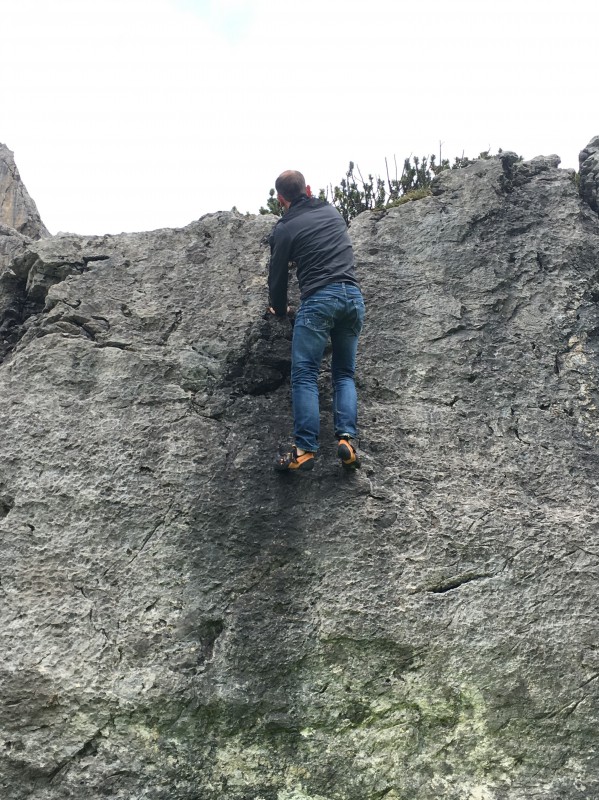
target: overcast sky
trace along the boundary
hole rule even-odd
[[[264,204],[276,176],[284,169],[300,169],[314,189],[340,181],[351,159],[365,172],[383,173],[385,160],[440,151],[448,158],[502,148],[529,158],[542,154],[559,153],[564,168],[578,168],[578,152],[599,130],[597,79],[599,4],[595,0],[391,0],[61,0],[0,0],[2,93],[0,103],[0,140],[13,150],[20,173],[49,230],[99,234],[183,226],[205,213],[233,207],[254,213]]]

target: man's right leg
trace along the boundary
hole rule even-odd
[[[361,466],[352,440],[357,437],[357,395],[354,378],[359,334],[364,321],[364,303],[358,289],[351,288],[349,292],[345,292],[352,295],[346,297],[345,308],[337,315],[331,337],[333,347],[332,366],[333,400],[335,434],[339,441],[338,452],[344,467],[351,469]]]
[[[320,366],[328,339],[328,331],[314,329],[306,325],[300,308],[294,325],[292,345],[292,367],[291,378],[295,444],[297,448],[310,452],[316,452],[319,446],[318,441],[320,426],[320,420],[318,386],[318,378]]]
[[[338,446],[337,453],[342,462],[343,468],[352,470],[360,467],[360,461],[352,441],[357,435],[357,395],[354,378],[356,352],[357,352],[358,335],[349,329],[338,330],[332,333],[333,347],[332,372],[333,386],[333,402],[335,433],[338,440]]]
[[[352,302],[348,313],[336,319],[334,328],[331,332],[331,338],[333,350],[332,361],[333,400],[335,435],[339,438],[345,434],[354,439],[357,435],[357,396],[354,378],[359,334],[363,323],[364,311],[363,302],[357,309]]]

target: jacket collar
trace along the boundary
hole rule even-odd
[[[305,201],[310,199],[305,193],[298,198],[293,201],[292,202],[290,208],[291,208]]]

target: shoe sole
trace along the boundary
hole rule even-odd
[[[300,463],[297,467],[292,467],[288,465],[280,465],[275,463],[274,467],[275,471],[285,473],[290,473],[304,471],[311,471],[314,467],[314,458],[312,458]]]
[[[337,455],[341,459],[343,468],[349,470],[359,469],[361,465],[360,461],[355,451],[349,445],[343,442],[338,445]]]

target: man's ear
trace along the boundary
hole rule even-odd
[[[308,197],[312,197],[312,194],[310,185],[307,185],[306,188],[306,193]]]

